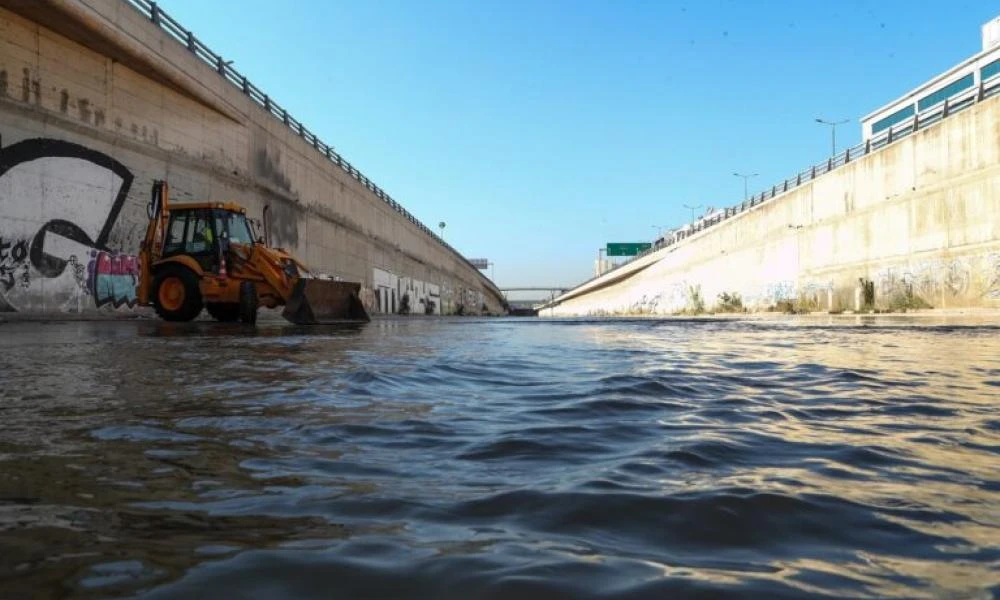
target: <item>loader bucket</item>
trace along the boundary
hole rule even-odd
[[[301,325],[343,321],[369,321],[370,319],[358,295],[360,288],[360,283],[307,278],[299,278],[281,315],[292,323]]]

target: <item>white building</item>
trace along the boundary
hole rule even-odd
[[[1000,16],[982,25],[982,51],[958,64],[954,67],[862,118],[862,138],[868,140],[894,126],[912,119],[916,115],[943,104],[948,99],[960,94],[971,97],[980,87],[981,83],[1000,75]]]

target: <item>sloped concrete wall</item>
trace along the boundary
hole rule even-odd
[[[761,310],[787,303],[804,310],[854,310],[865,307],[865,287],[874,292],[874,308],[921,308],[1000,307],[1000,97],[993,97],[789,192],[563,295],[541,313],[550,317],[602,314],[670,314],[694,310],[700,302],[707,311],[718,307],[720,294],[739,294],[748,309]]]
[[[135,304],[136,255],[146,222],[146,208],[153,179],[169,180],[174,200],[236,200],[258,219],[267,205],[273,214],[273,238],[315,270],[362,283],[365,301],[373,311],[386,304],[376,295],[376,278],[389,274],[399,286],[391,291],[397,307],[404,293],[413,312],[452,313],[461,305],[466,313],[502,312],[500,292],[463,258],[387,204],[128,5],[116,0],[36,1],[0,0],[0,311],[52,312],[127,309]]]

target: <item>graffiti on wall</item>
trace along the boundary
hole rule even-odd
[[[446,309],[442,305],[441,291],[438,285],[407,277],[400,277],[381,269],[373,268],[373,288],[375,312],[379,312],[387,314],[441,314]]]
[[[138,257],[103,251],[92,250],[90,261],[88,266],[87,285],[97,307],[109,304],[115,308],[119,308],[124,306],[133,307],[137,301],[136,290],[140,273]]]
[[[0,236],[0,287],[4,292],[9,291],[17,284],[27,286],[29,282],[28,265],[27,261],[28,253],[28,240],[5,240]]]
[[[888,267],[877,272],[874,277],[877,298],[890,301],[900,297],[915,297],[931,305],[937,302],[955,298],[981,298],[991,300],[1000,300],[1000,252],[982,256],[967,256],[959,258],[916,262],[908,265]]]
[[[656,314],[662,299],[662,294],[643,294],[641,298],[632,302],[627,309],[628,314],[647,315]]]
[[[988,256],[987,260],[990,267],[987,271],[988,279],[985,296],[992,300],[1000,300],[1000,253],[995,253]]]
[[[769,283],[764,285],[762,291],[759,296],[759,301],[774,304],[784,301],[792,300],[796,298],[797,294],[795,282],[790,280],[783,280]]]
[[[0,150],[0,260],[0,311],[35,310],[78,311],[103,305],[134,306],[135,258],[113,253],[109,245],[112,232],[133,181],[133,175],[123,164],[104,154],[80,145],[60,140],[38,138],[21,141]]]

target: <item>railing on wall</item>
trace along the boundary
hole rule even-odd
[[[673,245],[703,230],[747,211],[782,194],[891,144],[1000,92],[1000,73],[981,81],[979,86],[956,93],[937,105],[917,113],[912,117],[887,129],[875,136],[801,172],[784,180],[736,205],[716,211],[674,232],[673,236],[663,244],[657,244],[633,257],[576,286],[578,288],[626,266],[636,260]]]
[[[211,67],[263,109],[282,122],[306,142],[360,183],[390,207],[443,246],[451,251],[478,273],[477,269],[466,258],[420,221],[389,195],[312,132],[242,74],[230,65],[232,61],[225,61],[222,56],[215,53],[186,28],[159,7],[156,2],[149,0],[127,0],[125,1],[196,56]]]

